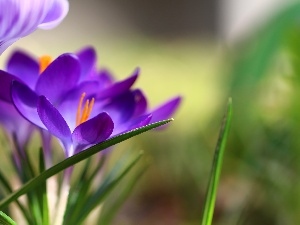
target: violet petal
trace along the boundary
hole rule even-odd
[[[102,89],[107,88],[113,84],[114,80],[114,79],[111,73],[106,69],[101,69],[95,77],[97,81],[98,81],[101,86],[99,87]]]
[[[101,108],[97,109],[97,101],[94,107],[95,108],[95,112],[99,112],[100,110],[105,111],[110,115],[113,120],[115,124],[124,123],[130,119],[133,115],[135,108],[135,102],[134,95],[132,92],[128,91],[128,92],[121,95],[111,100],[111,102],[104,106],[101,106]]]
[[[57,3],[62,4],[64,0],[26,0],[28,1],[20,0],[6,0],[4,1],[0,1],[0,24],[1,22],[0,31],[0,54],[10,45],[17,40],[22,37],[26,36],[36,30],[39,25],[43,22],[47,16],[53,9]],[[48,20],[44,22],[50,23],[54,21],[52,21]],[[57,18],[52,17],[50,18],[57,20]],[[57,25],[58,23],[52,24]]]
[[[65,94],[70,90],[76,85],[80,75],[80,66],[78,58],[72,54],[63,54],[51,63],[39,77],[36,87],[36,92],[40,95],[48,96],[47,97],[53,104],[57,104],[58,101],[60,101],[64,94]]]
[[[35,92],[32,91],[29,87],[24,84],[17,81],[13,81],[12,85],[11,94],[13,103],[20,114],[32,123],[40,127],[45,129],[44,125],[39,118],[37,110],[37,107],[38,97]]]
[[[38,25],[38,28],[45,29],[51,29],[55,27],[64,19],[68,12],[69,8],[69,4],[67,0],[54,0],[52,7],[48,10],[46,17],[45,17],[40,25]]]
[[[16,109],[14,105],[3,101],[0,101],[0,109],[1,107],[0,114],[0,123],[4,126],[6,131],[11,134],[14,134],[17,141],[20,146],[25,146],[28,141],[29,137],[32,132],[32,124],[30,123],[20,115],[20,114]]]
[[[129,90],[132,85],[133,85],[137,78],[139,73],[139,69],[136,69],[133,74],[133,75],[123,81],[117,82],[111,86],[106,89],[102,90],[97,96],[97,98],[101,99],[105,98],[109,98],[114,97],[121,94],[126,91]]]
[[[12,81],[16,80],[20,82],[21,82],[21,80],[15,76],[12,75],[4,71],[0,70],[0,82],[1,86],[0,91],[0,99],[7,102],[12,102],[11,97],[11,87]]]
[[[163,104],[151,112],[152,116],[152,117],[151,123],[157,122],[163,120],[171,118],[172,116],[175,112],[179,106],[179,105],[181,101],[181,97],[176,97],[172,99]]]
[[[147,100],[145,96],[141,90],[138,89],[133,91],[135,102],[135,108],[134,117],[142,115],[146,112],[147,108]]]
[[[116,125],[115,129],[114,130],[112,135],[114,136],[119,134],[124,133],[137,128],[142,127],[149,124],[151,120],[152,116],[151,114],[147,114],[149,115],[144,115],[136,118],[125,123]]]
[[[80,63],[81,67],[81,71],[80,80],[81,80],[90,75],[91,71],[93,71],[94,67],[96,63],[96,58],[97,58],[95,50],[91,47],[88,47],[83,49],[76,54],[78,56]]]
[[[40,119],[50,133],[58,138],[62,141],[65,146],[69,146],[72,141],[71,138],[71,132],[66,122],[57,109],[47,100],[45,96],[39,96],[38,100],[37,109],[38,114]]]
[[[85,147],[85,146],[99,143],[105,140],[110,136],[113,131],[114,127],[114,123],[110,117],[107,113],[104,112],[99,114],[95,117],[83,123],[76,127],[72,135],[73,141],[76,144],[74,145],[81,146],[76,148],[78,150]]]
[[[20,38],[12,38],[14,39],[2,40],[0,38],[0,55],[10,46]]]
[[[22,52],[23,51],[15,51],[11,56],[8,61],[7,66],[7,72],[13,74],[17,77],[18,77],[22,80],[32,89],[34,89],[38,78],[39,72],[39,66],[37,62],[31,57],[27,54]]]
[[[1,107],[0,114],[0,122],[8,131],[13,132],[22,120],[28,123],[19,113],[12,104],[2,101],[0,101],[0,109]]]

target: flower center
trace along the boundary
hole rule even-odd
[[[86,100],[84,106],[83,105],[84,98],[86,94],[84,91],[81,96],[79,102],[76,115],[76,126],[77,126],[86,121],[87,121],[91,113],[94,103],[94,98]]]
[[[39,74],[40,74],[49,66],[52,61],[52,58],[48,55],[43,55],[45,56],[41,56],[39,59]]]

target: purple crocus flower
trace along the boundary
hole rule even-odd
[[[0,54],[9,46],[20,38],[28,35],[34,31],[38,28],[45,29],[50,29],[56,26],[61,22],[68,12],[69,4],[67,0],[4,0],[0,0]]]
[[[38,77],[39,71],[38,63],[27,55],[17,51],[11,58],[8,64],[7,70],[9,73],[2,71],[0,74],[0,82],[4,82],[9,86],[0,92],[0,98],[5,101],[12,102],[20,113],[29,121],[39,127],[47,130],[60,140],[65,150],[66,158],[89,146],[103,141],[112,136],[163,119],[169,118],[179,105],[180,97],[175,98],[155,110],[151,111],[147,110],[147,103],[146,98],[140,90],[131,90],[131,87],[138,76],[139,70],[135,70],[132,76],[120,82],[114,82],[111,75],[105,70],[95,71],[95,56],[93,48],[86,48],[76,54],[64,54],[55,59]],[[11,89],[9,83],[14,80]]]
[[[79,53],[78,56],[70,54],[66,54],[55,60],[50,67],[52,72],[48,72],[42,73],[52,60],[47,57],[41,57],[43,60],[38,60],[21,51],[15,51],[9,59],[6,67],[6,71],[0,71],[0,78],[2,85],[0,96],[0,104],[1,108],[0,117],[0,123],[4,126],[10,137],[14,138],[14,141],[21,140],[15,144],[23,148],[31,135],[32,125],[18,113],[12,103],[10,93],[10,85],[13,80],[20,80],[33,90],[37,89],[38,93],[43,93],[47,96],[53,96],[53,92],[57,94],[52,97],[56,105],[61,105],[61,108],[68,107],[64,110],[64,116],[68,117],[71,129],[75,130],[76,105],[72,112],[67,108],[70,106],[69,102],[73,103],[79,100],[80,96],[83,92],[90,94],[94,90],[103,90],[103,97],[111,92],[114,94],[120,93],[124,90],[128,89],[135,81],[137,74],[134,74],[129,78],[123,81],[108,85],[103,76],[99,76],[97,81],[93,79],[81,82],[76,82],[78,76],[88,72],[88,68],[93,66],[94,58],[88,56],[94,51],[84,51],[84,54]],[[42,132],[42,137],[44,148],[46,155],[46,160],[48,167],[51,163],[50,142],[50,138],[47,132]],[[78,87],[71,91],[68,91],[76,84]],[[48,86],[48,83],[53,84],[58,83],[53,86]],[[61,65],[62,69],[60,70],[57,65]],[[65,94],[62,102],[61,96]],[[66,81],[71,86],[65,85]],[[53,77],[52,73],[58,75]],[[82,68],[79,73],[79,66]],[[73,72],[67,69],[72,68]],[[59,73],[55,72],[59,69]],[[84,55],[87,57],[82,57]]]
[[[90,146],[101,142],[115,135],[161,120],[169,118],[176,110],[180,102],[181,97],[175,97],[154,110],[148,110],[147,99],[140,89],[131,89],[139,74],[138,68],[126,79],[116,82],[108,71],[103,69],[99,71],[96,68],[96,54],[93,48],[86,48],[74,54],[67,53],[60,56],[52,62],[47,56],[39,62],[32,57],[20,51],[15,52],[8,61],[6,71],[0,71],[0,82],[3,86],[0,90],[0,106],[5,105],[5,115],[0,113],[0,121],[13,121],[20,118],[17,111],[25,118],[20,124],[13,123],[9,126],[3,123],[6,128],[12,127],[14,129],[21,125],[29,122],[42,130],[42,137],[47,140],[50,134],[58,138],[65,152],[65,156],[69,157]],[[72,167],[64,172],[64,178],[60,190],[60,196],[55,205],[55,219],[54,224],[61,224],[69,193]],[[9,110],[15,110],[11,114]]]

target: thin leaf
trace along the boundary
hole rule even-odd
[[[34,192],[32,191],[28,192],[27,198],[28,200],[28,207],[33,216],[32,215],[33,220],[34,220],[32,224],[36,224],[37,225],[42,224],[42,201],[41,196],[39,191],[41,183],[40,182],[38,190]],[[38,173],[39,172],[35,170],[33,165],[34,165],[30,156],[29,157],[29,152],[27,148],[24,152],[24,158],[22,158],[21,163],[21,167],[23,170],[23,175],[19,177],[24,179],[23,181],[24,183],[34,178]]]
[[[228,102],[227,110],[223,120],[217,144],[215,150],[214,158],[211,170],[210,178],[207,191],[205,204],[203,216],[202,221],[202,225],[211,225],[214,211],[214,209],[216,198],[217,189],[220,177],[221,170],[224,153],[230,125],[232,114],[232,102],[231,97]]]
[[[97,224],[104,224],[106,225],[111,224],[116,214],[121,207],[128,198],[139,179],[140,179],[147,169],[148,165],[140,167],[138,170],[129,180],[125,180],[126,184],[122,190],[116,189],[114,191],[112,195],[109,196],[114,196],[115,198],[114,200],[110,201],[106,199],[102,208],[101,211]]]
[[[68,224],[81,224],[81,223],[89,214],[94,208],[100,204],[113,189],[125,176],[136,164],[140,159],[143,153],[142,152],[137,156],[120,172],[119,166],[115,166],[111,172],[104,178],[103,182],[99,188],[90,196],[86,203],[85,202],[83,209],[81,206],[81,211],[77,212],[74,212],[74,215],[78,216],[72,221],[68,221]]]
[[[33,215],[33,220],[34,218],[35,222],[34,224],[38,224],[36,225],[42,224],[42,214],[39,202],[38,196],[31,192],[28,195],[28,200],[30,209]]]
[[[11,218],[1,211],[0,212],[0,225],[17,225]]]
[[[29,224],[33,224],[33,220],[32,220],[31,216],[28,211],[21,202],[17,200],[16,202],[21,211],[26,219],[28,223]],[[8,193],[11,193],[12,192],[12,188],[9,183],[8,181],[2,172],[0,170],[0,182]]]
[[[0,209],[2,209],[22,195],[28,192],[39,185],[42,181],[43,182],[50,177],[79,162],[109,147],[126,140],[132,137],[140,134],[147,131],[166,124],[174,120],[173,119],[169,119],[153,123],[148,125],[125,133],[109,139],[103,142],[93,146],[75,155],[68,158],[48,169],[26,183],[18,190],[5,198],[0,202]]]
[[[42,210],[42,220],[43,220],[42,224],[44,225],[48,225],[49,223],[49,213],[48,206],[47,189],[46,182],[42,182],[38,190],[39,192],[39,197],[41,202],[40,202]],[[43,150],[41,147],[39,154],[39,168],[41,174],[45,169],[46,168],[44,158]]]
[[[95,177],[99,172],[103,166],[104,165],[105,157],[102,157],[99,162],[90,175],[88,173],[88,165],[90,165],[90,160],[87,161],[84,169],[82,173],[74,184],[72,189],[71,189],[68,201],[68,205],[65,213],[65,217],[64,221],[71,221],[74,216],[76,216],[74,212],[77,212],[81,210],[82,206],[88,197],[89,192]]]

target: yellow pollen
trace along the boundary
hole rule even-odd
[[[39,59],[39,72],[40,74],[49,66],[52,61],[52,58],[48,55],[43,55],[45,56],[41,56]]]
[[[77,126],[86,121],[87,121],[91,113],[92,109],[94,105],[94,98],[91,99],[91,101],[87,99],[85,103],[83,108],[82,110],[83,101],[85,97],[86,93],[82,93],[81,97],[80,98],[77,110],[76,117],[76,126]]]

